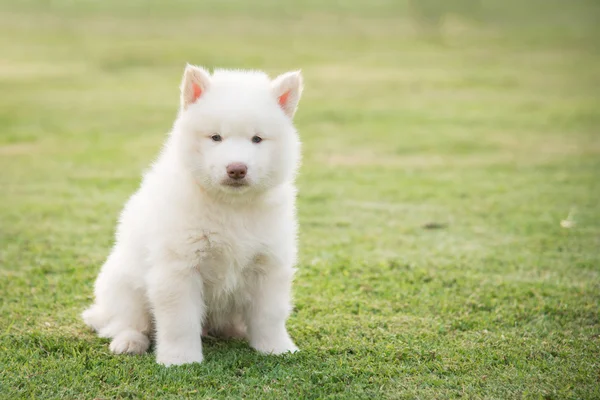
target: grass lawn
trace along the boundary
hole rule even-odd
[[[437,33],[409,17],[407,1],[389,0],[331,2],[306,0],[287,5],[273,0],[243,1],[0,0],[0,398],[306,398],[487,398],[600,399],[600,63],[599,4],[593,0],[484,0],[481,20],[453,13]],[[302,67],[307,85],[296,120],[304,143],[304,162],[298,182],[301,256],[295,290],[296,308],[287,326],[302,352],[281,358],[258,355],[245,342],[205,340],[205,363],[165,369],[154,362],[154,355],[117,356],[80,321],[79,314],[92,300],[92,283],[112,244],[116,219],[124,202],[137,187],[142,170],[154,159],[178,111],[180,77],[187,61],[208,67],[259,68],[274,74]]]

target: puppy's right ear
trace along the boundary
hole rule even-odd
[[[203,68],[187,64],[184,73],[180,88],[181,90],[181,106],[184,110],[188,108],[188,106],[196,102],[206,91],[210,86],[210,74]]]

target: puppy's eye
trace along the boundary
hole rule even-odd
[[[215,134],[210,137],[214,142],[220,142],[222,141],[222,137],[218,134]]]
[[[253,136],[251,140],[252,140],[253,143],[260,143],[263,139],[260,137],[256,135],[254,136]]]

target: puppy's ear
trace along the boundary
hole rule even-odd
[[[287,115],[291,118],[293,118],[301,96],[303,88],[303,79],[300,71],[296,71],[292,72],[288,72],[280,75],[272,81],[272,90],[278,103],[285,113]]]
[[[180,88],[181,90],[181,108],[186,109],[190,105],[197,101],[206,91],[210,86],[210,74],[202,68],[188,64],[187,63]]]

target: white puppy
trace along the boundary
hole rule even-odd
[[[128,201],[122,212],[116,235],[116,242],[95,283],[95,303],[83,313],[83,320],[102,337],[111,338],[110,348],[113,353],[144,353],[149,347],[149,335],[155,334],[157,362],[169,366],[203,361],[201,334],[206,331],[247,337],[251,346],[260,352],[276,354],[298,351],[286,329],[286,320],[291,310],[291,287],[297,250],[297,231],[294,181],[300,157],[300,142],[292,121],[302,90],[301,72],[289,72],[271,80],[261,72],[216,70],[212,76],[203,68],[187,65],[181,87],[181,108],[173,129],[158,159],[144,177],[140,188]]]

